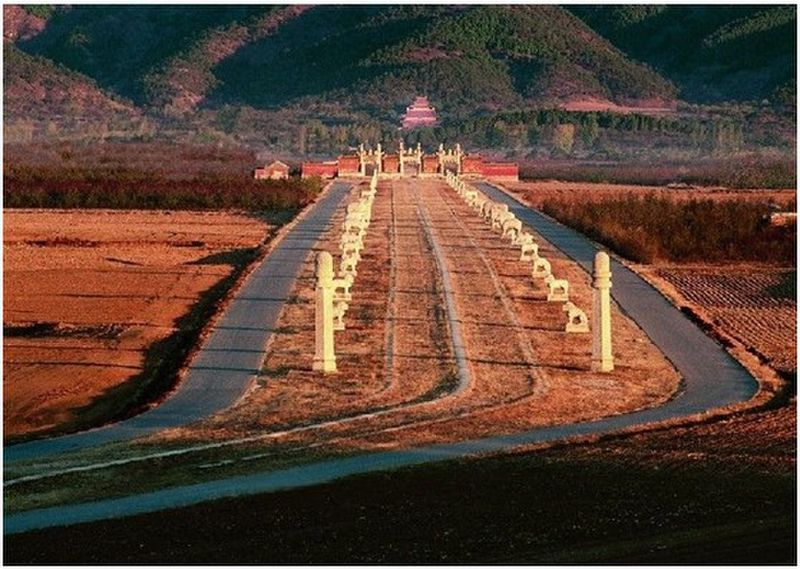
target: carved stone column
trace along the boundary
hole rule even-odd
[[[601,251],[596,254],[594,262],[593,277],[593,297],[592,328],[593,334],[592,371],[609,372],[614,369],[614,362],[612,350],[612,339],[610,293],[611,283],[610,258],[607,253]]]
[[[334,343],[333,300],[334,289],[333,278],[333,261],[330,253],[324,251],[317,254],[316,265],[316,274],[317,278],[316,297],[315,346],[315,354],[313,364],[313,370],[325,373],[333,373],[337,372]]]

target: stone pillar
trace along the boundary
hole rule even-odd
[[[381,174],[383,168],[382,161],[383,155],[382,148],[380,143],[381,142],[377,143],[376,156],[376,171]]]
[[[463,153],[460,143],[456,143],[456,174],[459,175],[461,174],[461,164]]]
[[[401,176],[404,175],[404,154],[405,154],[403,141],[404,140],[400,139],[399,144],[398,157],[399,155],[399,173]]]
[[[596,254],[594,261],[593,278],[593,303],[592,324],[593,338],[592,361],[592,371],[603,372],[611,372],[614,368],[612,348],[611,312],[610,295],[611,281],[610,260],[608,254],[601,251]]]
[[[333,276],[333,261],[330,253],[324,251],[317,254],[316,265],[317,286],[316,291],[315,354],[313,362],[313,370],[325,373],[333,373],[337,371],[334,345],[333,298],[334,291]]]
[[[362,142],[359,146],[359,172],[361,176],[366,176],[366,165],[364,145]]]

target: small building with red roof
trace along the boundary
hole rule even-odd
[[[254,171],[254,179],[288,179],[290,168],[287,164],[277,160],[261,168],[256,168]]]

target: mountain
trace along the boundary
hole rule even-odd
[[[147,74],[144,79],[148,102],[157,108],[179,113],[189,111],[202,102],[209,91],[220,83],[214,73],[214,67],[250,43],[268,37],[288,21],[298,16],[307,10],[307,6],[296,5],[283,8],[268,7],[250,17],[208,30],[196,41],[192,42],[188,48],[169,58],[153,71]]]
[[[474,6],[470,7],[412,6],[359,7],[324,6],[304,14],[267,39],[248,45],[220,65],[218,71],[222,86],[210,95],[214,103],[235,102],[257,107],[281,106],[302,100],[347,101],[350,106],[373,111],[401,110],[415,94],[426,93],[434,103],[445,102],[448,111],[461,113],[555,102],[589,96],[620,102],[634,102],[640,99],[673,99],[675,87],[646,67],[631,62],[625,55],[569,13],[555,6]]]
[[[606,6],[572,5],[566,8],[585,21],[590,27],[632,58],[646,63],[679,86],[681,99],[694,102],[737,101],[794,97],[796,78],[796,6],[734,5],[696,6],[692,5]]]
[[[585,5],[356,5],[148,5],[4,6],[4,115],[7,126],[21,124],[23,133],[48,136],[62,128],[80,133],[84,123],[91,120],[102,138],[110,131],[123,138],[129,129],[135,137],[187,135],[192,141],[261,140],[266,146],[332,149],[352,143],[352,137],[393,136],[403,110],[416,95],[426,95],[437,109],[443,127],[467,136],[460,128],[486,116],[485,131],[475,139],[500,140],[499,132],[511,129],[519,147],[549,135],[550,122],[570,120],[566,115],[544,119],[545,125],[509,123],[508,115],[533,117],[538,109],[560,108],[575,112],[611,108],[619,112],[692,111],[685,103],[747,102],[699,110],[698,115],[722,112],[721,121],[752,122],[746,115],[772,105],[781,113],[795,101],[795,7],[791,6]],[[711,136],[720,129],[702,126],[697,136]],[[586,140],[597,139],[587,125]],[[795,119],[775,115],[779,123]]]
[[[53,11],[41,32],[15,43],[23,52],[46,58],[89,77],[103,89],[153,111],[189,111],[199,105],[217,107],[228,104],[244,104],[258,109],[326,102],[371,111],[401,110],[411,96],[423,92],[457,112],[538,104],[588,96],[624,103],[644,99],[673,99],[677,89],[652,70],[634,62],[572,14],[556,6],[355,6],[302,6],[77,6]]]
[[[4,46],[3,68],[4,72],[4,117],[22,117],[35,120],[66,120],[100,118],[110,115],[131,117],[140,113],[131,103],[105,92],[90,78],[44,58],[30,55],[10,44]]]
[[[85,5],[59,8],[49,16],[45,29],[33,37],[16,44],[26,52],[44,57],[90,77],[103,88],[141,104],[149,103],[144,78],[166,64],[170,59],[190,49],[207,34],[215,30],[247,19],[270,9],[256,6],[182,6]],[[197,60],[192,66],[203,63]]]

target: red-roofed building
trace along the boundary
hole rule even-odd
[[[431,107],[426,97],[416,97],[412,105],[407,108],[402,120],[402,129],[408,130],[419,127],[427,127],[434,126],[438,123],[435,108]]]
[[[276,160],[262,168],[256,168],[254,171],[254,179],[288,179],[290,168],[287,164]]]

